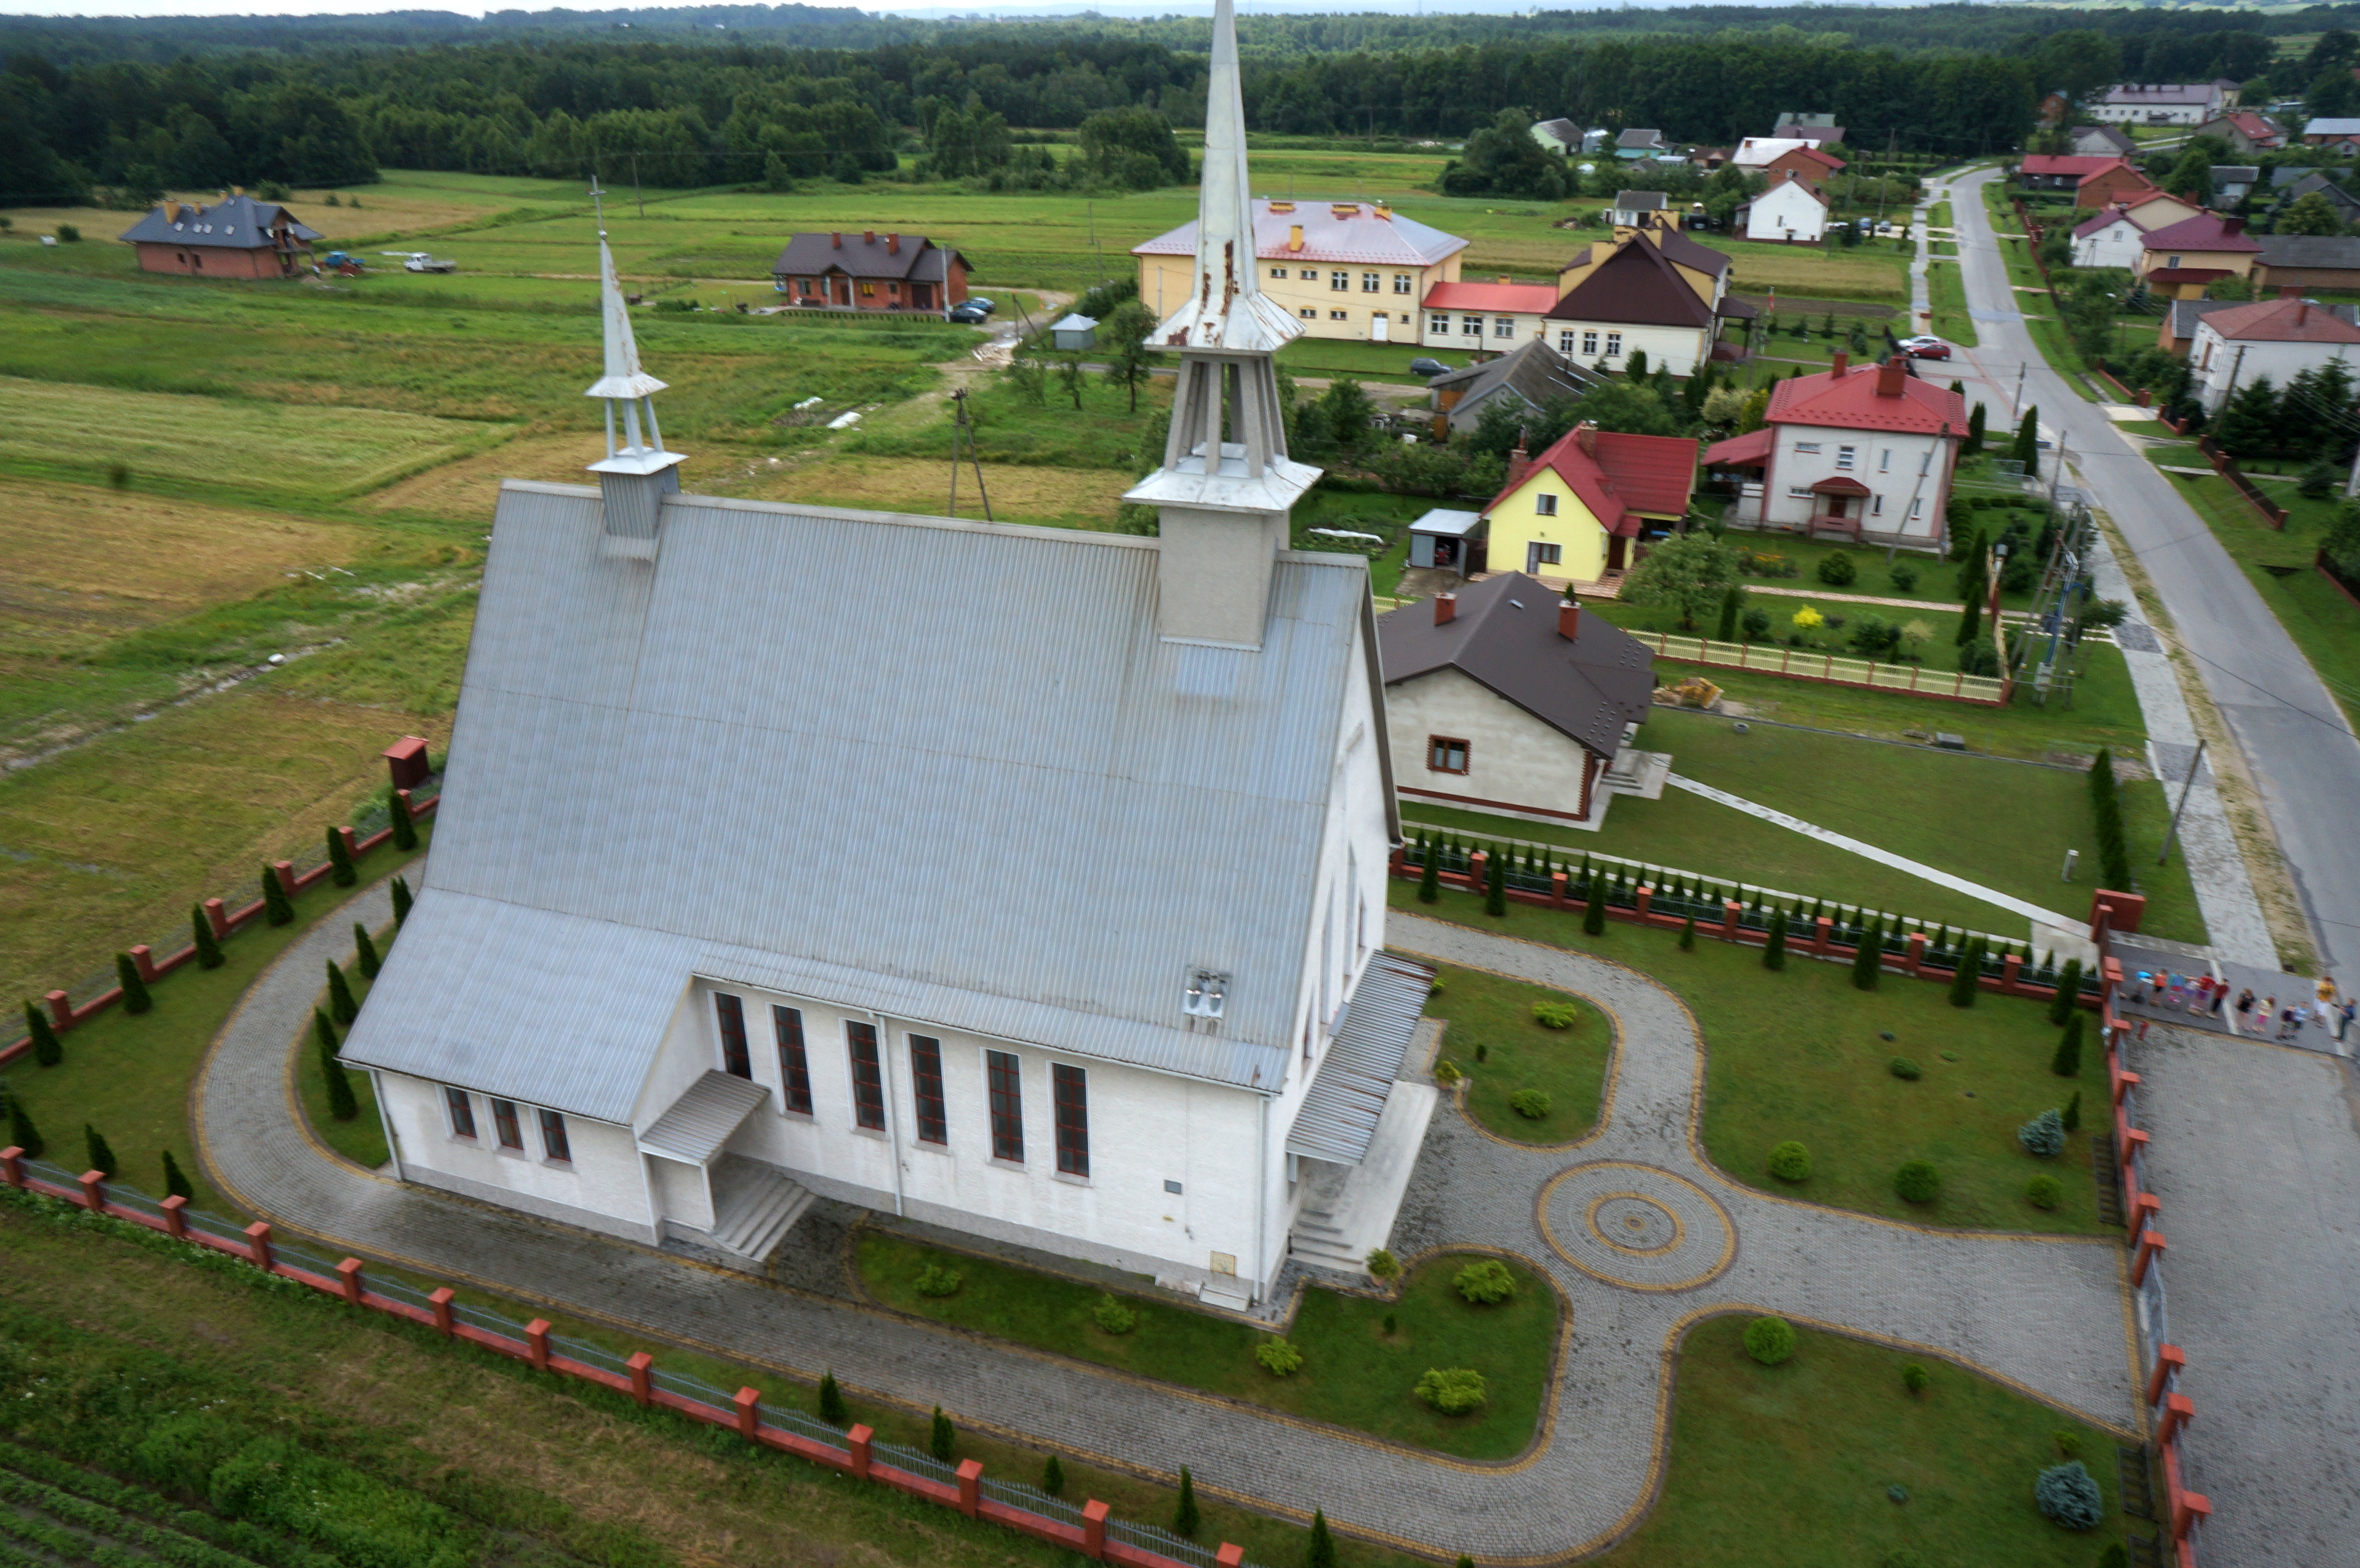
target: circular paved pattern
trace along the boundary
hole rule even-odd
[[[1726,1211],[1699,1186],[1668,1171],[1653,1165],[1611,1160],[1581,1164],[1561,1171],[1545,1186],[1538,1203],[1540,1225],[1553,1250],[1577,1269],[1608,1283],[1643,1291],[1681,1290],[1707,1283],[1726,1269],[1735,1255],[1736,1235]]]

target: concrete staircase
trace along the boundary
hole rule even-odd
[[[759,1264],[765,1264],[814,1201],[814,1194],[783,1172],[756,1161],[726,1156],[714,1171],[716,1219],[709,1236],[715,1247]]]
[[[1366,1271],[1365,1258],[1351,1251],[1347,1237],[1329,1211],[1307,1206],[1301,1211],[1290,1233],[1289,1254],[1306,1265],[1356,1276]]]

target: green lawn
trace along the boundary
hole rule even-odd
[[[27,1056],[2,1070],[12,1094],[19,1095],[48,1144],[44,1159],[79,1172],[86,1165],[82,1127],[88,1123],[104,1136],[116,1155],[120,1180],[156,1197],[165,1194],[161,1153],[169,1149],[193,1185],[192,1206],[228,1214],[232,1206],[206,1184],[194,1151],[190,1099],[195,1073],[208,1048],[252,981],[314,921],[355,895],[324,880],[296,898],[297,920],[278,929],[257,921],[223,942],[225,964],[211,972],[190,964],[152,985],[153,1009],[134,1017],[116,1006],[62,1036],[63,1060],[56,1068],[38,1068]],[[407,856],[386,845],[360,862],[368,881],[394,874],[424,851],[432,832],[421,830],[421,850]],[[364,1098],[366,1132],[382,1141],[373,1106]],[[366,1096],[366,1078],[355,1073],[356,1090]],[[318,1069],[307,1061],[307,1088]],[[321,1099],[319,1122],[331,1127]]]
[[[1415,883],[1394,880],[1390,896],[1394,907],[1528,940],[1588,951],[1635,966],[1677,993],[1698,1018],[1707,1052],[1702,1140],[1710,1160],[1737,1181],[1831,1206],[1934,1225],[2076,1234],[2098,1233],[2089,1133],[2103,1126],[2105,1082],[2101,1051],[2087,1044],[2077,1080],[2061,1080],[2049,1071],[2060,1031],[2046,1021],[2046,1003],[1983,995],[1966,1010],[1949,1006],[1946,985],[1887,974],[1873,994],[1852,988],[1848,966],[1790,955],[1783,972],[1764,969],[1759,949],[1700,939],[1692,953],[1678,952],[1675,933],[1612,922],[1596,938],[1581,932],[1579,914],[1513,906],[1503,919],[1484,915],[1479,896],[1445,890],[1438,905],[1417,904]],[[2082,1094],[2083,1127],[2057,1161],[2037,1160],[2016,1143],[2016,1128],[2047,1108],[2062,1107],[2076,1087]],[[1893,1174],[1905,1161],[1933,1161],[1943,1179],[1939,1198],[1925,1205],[1904,1203],[1893,1191]],[[1808,1179],[1790,1185],[1767,1175],[1768,1150],[1789,1138],[1805,1143],[1815,1162]],[[2025,1202],[2026,1182],[2044,1171],[2060,1176],[2065,1193],[2058,1209],[2044,1212]],[[1887,1065],[1897,1055],[1916,1061],[1924,1075],[1914,1083],[1892,1075]]]
[[[1928,303],[1932,312],[1931,323],[1926,330],[1958,345],[1971,348],[1980,345],[1976,329],[1965,300],[1960,265],[1954,261],[1948,265],[1930,262],[1928,270]],[[1947,254],[1955,257],[1957,249],[1953,245]]]
[[[1382,343],[1305,337],[1299,338],[1280,351],[1276,363],[1297,378],[1349,376],[1363,381],[1381,381],[1422,387],[1425,378],[1408,369],[1411,359],[1432,356],[1455,366],[1467,363],[1469,357],[1463,351],[1426,349],[1413,343]]]
[[[1137,1328],[1121,1336],[1104,1334],[1091,1317],[1101,1288],[964,1253],[946,1252],[880,1232],[863,1231],[857,1249],[861,1282],[880,1301],[907,1312],[1085,1360],[1465,1458],[1501,1459],[1521,1453],[1534,1439],[1557,1333],[1557,1297],[1547,1281],[1511,1261],[1518,1294],[1498,1306],[1474,1306],[1459,1297],[1451,1279],[1471,1258],[1454,1254],[1429,1259],[1405,1277],[1398,1303],[1314,1289],[1306,1292],[1288,1336],[1306,1356],[1303,1368],[1286,1378],[1271,1376],[1253,1360],[1262,1332],[1156,1296],[1123,1296],[1137,1313]],[[1430,1367],[1476,1369],[1488,1379],[1488,1403],[1470,1417],[1447,1417],[1431,1410],[1412,1393],[1420,1376]],[[920,1295],[914,1283],[929,1263],[956,1270],[964,1280],[956,1294],[940,1299]]]
[[[1480,1124],[1502,1138],[1536,1144],[1565,1144],[1580,1138],[1595,1127],[1614,1040],[1612,1021],[1590,1002],[1481,971],[1443,967],[1425,1009],[1426,1016],[1448,1020],[1441,1053],[1470,1076],[1464,1104]],[[1534,1017],[1535,1005],[1571,1005],[1577,1013],[1573,1026],[1560,1030],[1545,1027]],[[1535,1089],[1549,1096],[1550,1109],[1539,1118],[1524,1116],[1510,1105],[1513,1094]]]
[[[2085,1568],[2123,1534],[2112,1435],[1949,1363],[1805,1328],[1791,1360],[1764,1368],[1743,1350],[1743,1316],[1709,1318],[1689,1331],[1678,1362],[1668,1464],[1658,1505],[1629,1539],[1595,1561],[1605,1568],[1874,1568],[1910,1550],[1928,1564],[2021,1568]],[[2107,1497],[2107,1522],[2089,1534],[2067,1532],[2040,1516],[2031,1497],[2038,1471],[2060,1461],[2059,1433],[2068,1433]],[[1900,1374],[1914,1360],[1931,1375],[1923,1394],[1907,1393]],[[1908,1499],[1896,1504],[1886,1491],[1898,1485]]]

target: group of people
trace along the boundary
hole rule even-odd
[[[2129,1000],[2151,1008],[2180,1010],[2221,1021],[2242,1035],[2264,1038],[2276,1027],[2275,1040],[2299,1044],[2304,1027],[2312,1024],[2328,1030],[2336,1042],[2344,1040],[2360,1008],[2360,1001],[2347,995],[2339,1003],[2333,976],[2318,981],[2313,997],[2290,996],[2282,1007],[2277,996],[2258,998],[2251,986],[2240,987],[2232,1005],[2229,981],[2209,973],[2191,975],[2161,970],[2137,972]],[[2234,1020],[2223,1018],[2233,1007]]]

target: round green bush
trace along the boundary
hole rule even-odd
[[[964,1279],[960,1271],[945,1268],[938,1264],[929,1263],[915,1281],[915,1288],[921,1295],[932,1298],[942,1298],[956,1294],[961,1287]]]
[[[2094,1529],[2103,1519],[2103,1499],[2097,1482],[2080,1461],[2073,1460],[2041,1470],[2036,1484],[2036,1502],[2043,1515],[2064,1528],[2079,1531]]]
[[[1922,1365],[1912,1362],[1903,1365],[1901,1375],[1905,1388],[1913,1395],[1921,1394],[1929,1383],[1929,1374]]]
[[[1497,1304],[1512,1299],[1516,1294],[1516,1284],[1504,1263],[1495,1258],[1483,1258],[1462,1267],[1454,1277],[1454,1285],[1467,1301],[1476,1304]]]
[[[1886,1493],[1888,1499],[1896,1504],[1906,1504],[1909,1499],[1910,1495],[1906,1487],[1896,1483],[1887,1486]]]
[[[1519,1116],[1527,1119],[1537,1120],[1545,1118],[1549,1115],[1552,1105],[1551,1097],[1546,1092],[1531,1089],[1522,1089],[1512,1094],[1509,1101],[1511,1108]]]
[[[1920,578],[1918,568],[1910,562],[1899,561],[1891,566],[1888,574],[1892,586],[1904,593],[1914,589]]]
[[[1301,1368],[1305,1360],[1302,1351],[1284,1337],[1268,1337],[1256,1345],[1254,1356],[1264,1370],[1276,1377],[1290,1376]]]
[[[1922,1069],[1915,1061],[1905,1057],[1896,1056],[1888,1062],[1888,1069],[1893,1076],[1907,1081],[1917,1081],[1922,1076]]]
[[[1856,567],[1851,557],[1845,552],[1840,550],[1831,552],[1820,561],[1817,569],[1818,579],[1824,583],[1833,586],[1851,585],[1856,579]]]
[[[1486,1381],[1479,1372],[1467,1368],[1429,1368],[1421,1377],[1415,1388],[1415,1397],[1445,1415],[1463,1415],[1480,1408],[1486,1401]]]
[[[1574,1026],[1579,1016],[1579,1006],[1570,1002],[1535,1002],[1533,1007],[1533,1014],[1536,1021],[1546,1028],[1555,1030],[1568,1029]]]
[[[2027,1152],[2043,1159],[2054,1159],[2062,1152],[2066,1144],[2066,1135],[2060,1112],[2052,1107],[2019,1127],[2017,1135],[2020,1143]]]
[[[1785,1181],[1795,1182],[1806,1180],[1811,1172],[1811,1158],[1806,1146],[1796,1140],[1786,1140],[1774,1147],[1768,1156],[1768,1168],[1772,1175]]]
[[[1894,1180],[1897,1194],[1906,1201],[1916,1203],[1923,1203],[1932,1202],[1939,1192],[1940,1181],[1938,1170],[1930,1161],[1912,1160],[1900,1167]]]
[[[1136,1327],[1137,1312],[1110,1294],[1102,1294],[1092,1311],[1093,1318],[1100,1330],[1113,1336],[1130,1333]]]
[[[1403,1267],[1395,1255],[1386,1248],[1380,1247],[1371,1250],[1366,1257],[1366,1269],[1371,1278],[1379,1281],[1388,1281],[1399,1277],[1403,1271]]]
[[[2057,1177],[2044,1173],[2032,1177],[2027,1183],[2025,1195],[2027,1203],[2041,1210],[2052,1210],[2058,1207],[2063,1196],[2063,1186]]]
[[[1749,1323],[1743,1334],[1744,1347],[1751,1357],[1763,1366],[1776,1366],[1790,1358],[1797,1345],[1796,1330],[1786,1320],[1774,1316],[1761,1316]]]

